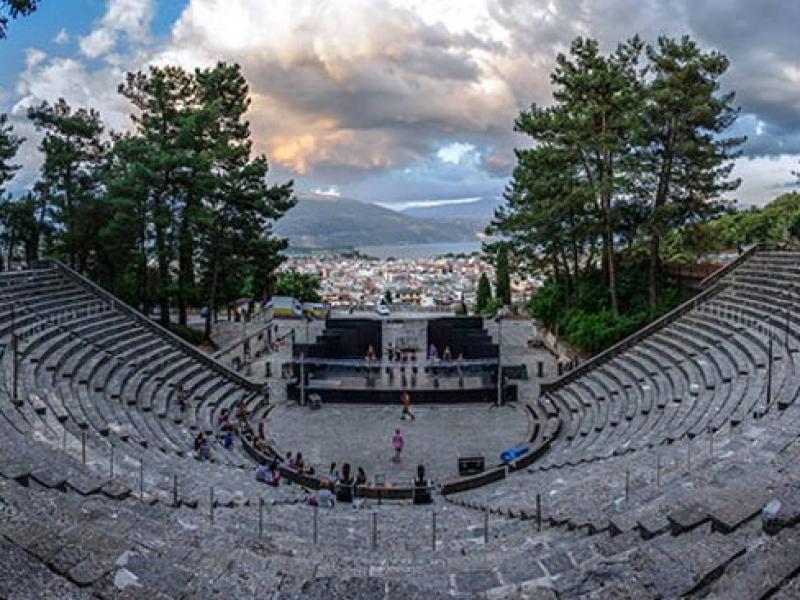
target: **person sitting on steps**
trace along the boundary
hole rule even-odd
[[[186,412],[190,405],[189,396],[187,391],[182,386],[178,387],[177,397],[179,405],[181,412]]]

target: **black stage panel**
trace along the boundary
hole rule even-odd
[[[441,358],[445,348],[449,346],[453,359],[462,354],[465,359],[497,358],[498,354],[497,345],[492,343],[491,338],[483,327],[483,319],[479,317],[446,317],[429,320],[427,328],[428,346],[435,345]]]
[[[377,358],[380,358],[382,345],[382,324],[380,320],[372,319],[344,319],[328,318],[324,332],[311,344],[296,345],[294,351],[295,358],[303,353],[307,358],[364,359],[371,344]]]

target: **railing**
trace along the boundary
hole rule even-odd
[[[727,263],[709,275],[700,282],[701,288],[705,288],[717,281],[745,262],[757,252],[768,250],[776,250],[776,244],[759,243],[752,246],[743,252],[733,260]]]
[[[270,320],[261,328],[238,339],[219,350],[212,355],[214,358],[218,360],[222,358],[227,354],[237,350],[237,348],[245,343],[249,342],[253,339],[264,334],[265,331],[269,330],[272,326],[272,321]]]
[[[559,389],[572,381],[616,356],[685,314],[723,290],[726,286],[719,283],[710,287],[663,315],[659,318],[603,351],[580,364],[580,365],[552,382],[541,384],[541,393],[548,393]]]
[[[319,366],[362,369],[376,369],[388,367],[402,369],[442,369],[456,371],[460,368],[466,369],[470,367],[497,367],[499,358],[438,360],[400,361],[389,361],[385,359],[341,359],[306,357],[301,356],[293,358],[291,362],[295,364],[302,363],[307,366]],[[518,366],[518,362],[502,359],[503,367]]]
[[[34,262],[34,266],[40,268],[49,266],[58,270],[63,274],[107,301],[115,308],[129,314],[140,323],[147,327],[174,346],[189,354],[222,376],[252,391],[258,391],[262,388],[259,384],[241,376],[207,354],[199,350],[170,331],[164,328],[132,307],[121,301],[112,294],[82,275],[56,259],[45,259]]]

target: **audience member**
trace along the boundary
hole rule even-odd
[[[339,474],[336,468],[336,463],[332,462],[330,466],[328,475],[328,479],[334,486],[338,483],[339,479]]]
[[[321,508],[332,509],[335,507],[335,497],[330,488],[328,482],[322,482],[317,493],[309,498],[308,503],[313,506],[317,506]]]
[[[179,406],[181,411],[184,412],[189,408],[190,404],[188,392],[183,388],[184,387],[179,385],[177,395]]]
[[[281,475],[279,465],[277,459],[273,459],[269,466],[265,464],[259,466],[256,470],[256,480],[271,486],[276,487],[280,486],[280,481]]]
[[[194,439],[193,447],[196,459],[200,457],[200,453],[202,446],[205,441],[205,437],[203,433],[199,432]]]
[[[355,482],[356,486],[362,486],[366,485],[367,481],[366,473],[362,467],[358,467],[356,480]]]
[[[351,476],[350,467],[350,463],[344,463],[342,466],[341,476],[336,487],[336,492],[337,500],[341,502],[351,502],[354,496],[353,491],[353,480]]]

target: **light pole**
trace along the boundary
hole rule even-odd
[[[305,343],[307,346],[310,342],[309,326],[311,321],[313,320],[313,318],[308,316],[309,315],[305,315]]]
[[[305,389],[305,378],[304,359],[304,355],[305,354],[301,353],[300,358],[300,405],[302,406],[304,405]]]
[[[505,315],[505,308],[500,308],[495,316],[495,320],[498,325],[498,358],[497,381],[497,406],[502,406],[503,377],[502,368],[502,322]]]
[[[242,362],[243,366],[247,360],[246,341],[247,332],[246,311],[239,309],[239,313],[241,318],[242,324]]]
[[[785,345],[788,353],[789,346],[790,330],[790,310],[792,302],[793,285],[790,285],[788,290],[786,294],[785,317],[786,320],[785,325]]]
[[[12,394],[12,401],[15,406],[18,406],[18,340],[16,328],[16,317],[15,304],[12,304],[11,310],[12,314],[12,335],[11,339],[12,363],[13,370],[12,383],[13,387]]]

